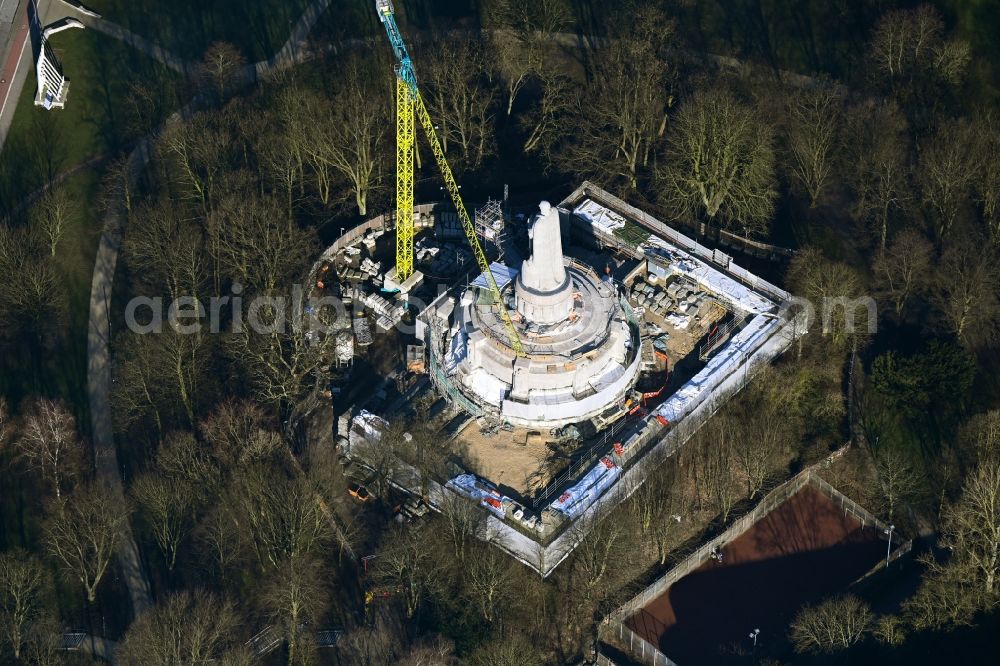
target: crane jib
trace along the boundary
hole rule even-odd
[[[473,225],[459,193],[459,189],[418,89],[413,64],[395,20],[391,0],[376,0],[376,9],[393,49],[397,62],[397,125],[396,130],[397,162],[396,259],[395,273],[397,278],[404,281],[413,274],[413,199],[414,119],[418,119],[430,144],[432,152],[481,271],[485,275],[492,300],[506,331],[509,343],[516,356],[525,356],[523,345],[507,309]]]
[[[417,95],[417,83],[412,61],[395,20],[392,5],[388,0],[376,0],[376,7],[380,20],[383,24],[397,61],[396,74],[409,86],[412,95]]]

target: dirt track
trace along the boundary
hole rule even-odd
[[[682,579],[627,621],[630,627],[680,665],[713,663],[720,651],[731,652],[731,646],[750,647],[749,631],[760,627],[760,641],[784,641],[789,621],[803,604],[811,603],[842,590],[886,556],[885,545],[872,526],[864,528],[815,488],[808,485],[724,548],[722,564],[712,559]]]

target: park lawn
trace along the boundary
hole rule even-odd
[[[86,338],[88,327],[91,279],[103,215],[96,204],[106,158],[124,151],[142,130],[130,123],[127,101],[130,82],[141,81],[150,86],[164,86],[164,107],[149,122],[154,124],[176,107],[174,88],[181,80],[177,74],[118,41],[94,31],[71,30],[54,35],[51,42],[71,83],[66,109],[48,111],[34,106],[35,80],[31,76],[22,92],[7,141],[0,156],[0,215],[18,211],[26,197],[60,174],[66,175],[55,187],[65,190],[75,205],[68,227],[57,251],[58,267],[67,293],[68,315],[60,325],[60,352],[55,358],[33,358],[30,349],[16,349],[0,363],[0,391],[16,403],[27,396],[41,394],[65,398],[79,420],[81,432],[89,431],[88,399],[86,392]],[[15,224],[22,216],[14,215]]]
[[[142,131],[130,121],[130,83],[141,82],[163,101],[163,106],[152,120],[158,122],[177,106],[175,93],[181,81],[180,75],[117,40],[91,30],[71,30],[53,35],[50,43],[63,64],[63,71],[71,83],[66,108],[47,111],[33,104],[36,88],[35,77],[31,76],[24,86],[0,160],[0,180],[2,184],[0,214],[14,210],[26,196],[60,173],[97,156],[115,154],[129,144]]]
[[[84,4],[105,18],[149,39],[182,58],[189,60],[200,60],[208,47],[214,42],[221,41],[232,43],[240,49],[249,62],[257,62],[268,58],[278,51],[288,38],[293,24],[299,20],[310,0],[85,0]]]
[[[9,398],[14,405],[31,396],[42,395],[64,399],[78,420],[81,433],[89,432],[89,401],[86,390],[87,374],[87,340],[91,278],[101,230],[101,212],[94,205],[88,203],[72,208],[64,235],[57,246],[56,257],[57,274],[65,290],[67,306],[66,317],[58,323],[57,331],[61,341],[56,348],[57,354],[42,353],[28,340],[17,341],[0,362],[0,394]],[[86,168],[75,173],[58,185],[73,201],[91,202],[98,196],[101,174],[100,168]]]

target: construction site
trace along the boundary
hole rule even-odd
[[[726,399],[752,380],[755,368],[771,361],[806,331],[804,319],[786,316],[787,293],[737,265],[730,256],[705,246],[587,181],[557,204],[542,200],[533,210],[511,211],[506,196],[468,212],[420,95],[413,66],[388,2],[378,2],[379,13],[397,59],[397,209],[344,233],[313,266],[317,293],[339,298],[352,314],[339,320],[336,379],[333,389],[338,447],[348,460],[363,467],[387,431],[405,431],[418,417],[416,404],[431,405],[420,417],[449,451],[448,472],[434,479],[405,459],[395,464],[391,485],[439,509],[457,497],[479,506],[484,516],[482,535],[545,577],[564,560],[583,536],[581,530],[632,494],[653,467],[677,450]],[[413,204],[413,167],[417,123],[423,130],[451,201],[447,203]],[[352,372],[357,358],[363,359],[365,372]]]

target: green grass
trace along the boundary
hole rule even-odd
[[[624,228],[614,230],[614,235],[622,239],[624,242],[632,247],[636,247],[647,240],[650,234],[637,224],[627,219]]]
[[[289,37],[291,27],[300,17],[305,7],[310,3],[306,0],[84,0],[84,4],[101,14],[105,19],[119,24],[153,41],[179,56],[189,60],[198,60],[212,43],[219,41],[230,42],[239,48],[250,63],[271,57]]]
[[[92,31],[68,31],[55,35],[51,41],[71,85],[66,109],[47,111],[34,105],[35,85],[33,76],[24,87],[0,161],[0,215],[17,210],[26,197],[56,176],[96,156],[113,155],[126,148],[130,141],[146,131],[129,110],[130,82],[142,81],[164,99],[163,107],[149,117],[145,124],[154,124],[177,105],[171,92],[179,77],[159,64],[116,40]],[[101,227],[101,214],[96,205],[103,165],[99,163],[79,169],[58,185],[75,204],[69,225],[57,251],[57,265],[68,300],[68,315],[58,326],[60,342],[53,350],[40,353],[29,339],[17,341],[0,362],[0,392],[16,403],[28,395],[40,394],[61,397],[70,404],[79,420],[82,433],[89,429],[86,387],[86,342],[91,278]]]
[[[25,197],[62,172],[95,156],[116,153],[149,127],[142,126],[155,124],[176,106],[175,90],[180,80],[179,75],[122,43],[94,31],[71,30],[54,35],[50,42],[62,62],[64,73],[70,81],[69,97],[65,108],[48,111],[33,104],[36,89],[35,78],[30,76],[22,92],[0,160],[0,214],[15,209]],[[163,105],[144,122],[136,123],[130,87],[131,82],[142,82]]]

